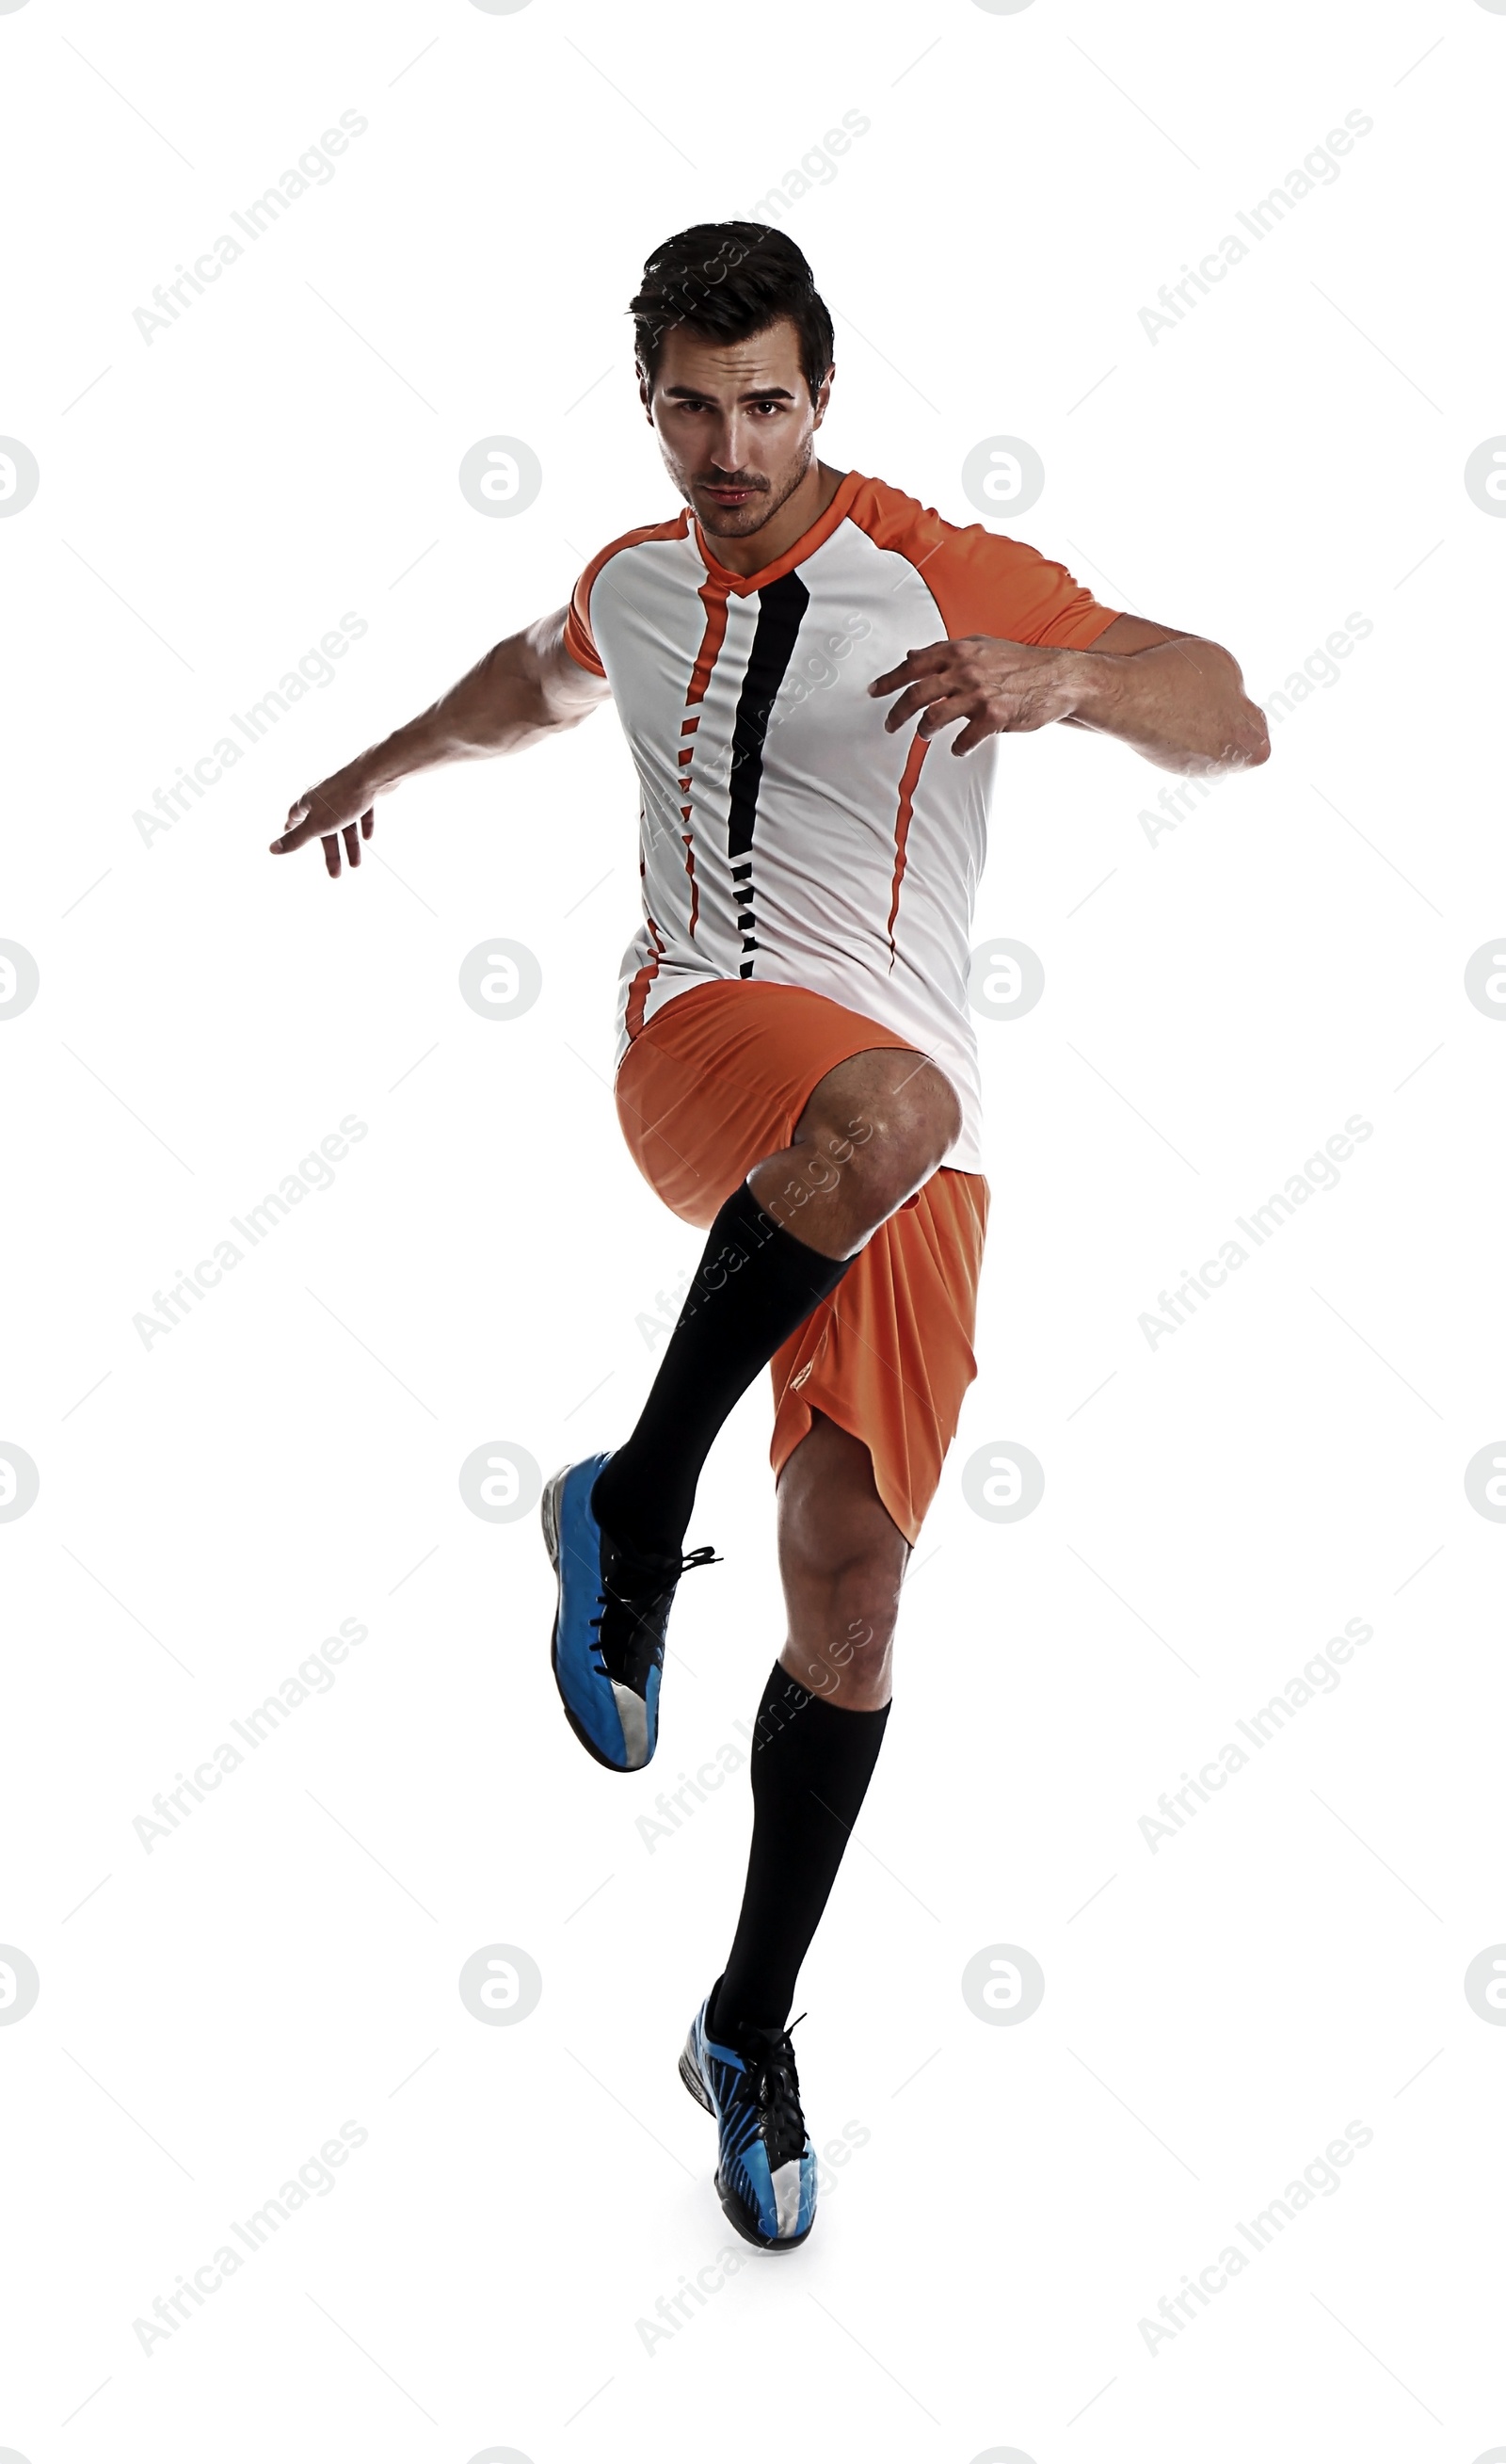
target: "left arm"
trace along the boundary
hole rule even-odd
[[[993,733],[1030,732],[1056,721],[1115,736],[1158,766],[1188,775],[1212,775],[1258,765],[1269,758],[1270,742],[1264,715],[1244,693],[1241,672],[1232,654],[1214,642],[1120,614],[1088,650],[1059,649],[975,635],[917,649],[868,688],[875,696],[900,693],[884,722],[890,733],[920,712],[919,737],[929,737],[960,719],[968,721],[950,750],[966,754]]]

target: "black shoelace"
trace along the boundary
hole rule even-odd
[[[600,1610],[589,1621],[596,1630],[603,1673],[627,1681],[640,1635],[647,1628],[652,1661],[661,1659],[664,1638],[656,1619],[686,1572],[722,1561],[709,1543],[676,1561],[665,1559],[651,1571],[645,1587],[618,1590],[609,1585],[597,1593]],[[615,1631],[608,1633],[608,1620]]]
[[[783,2032],[748,2030],[743,2047],[748,2083],[759,2116],[760,2127],[771,2169],[803,2155],[807,2132],[800,2104],[792,2033],[798,2019]]]

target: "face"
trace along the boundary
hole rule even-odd
[[[639,389],[671,477],[709,538],[740,539],[761,530],[800,483],[813,464],[815,434],[824,417],[831,374],[814,404],[800,363],[797,335],[793,320],[783,319],[739,342],[718,343],[682,325],[668,332],[652,392],[642,376]]]

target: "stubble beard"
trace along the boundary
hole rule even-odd
[[[768,494],[758,493],[749,504],[739,508],[709,506],[703,511],[696,507],[689,484],[682,483],[682,491],[707,535],[715,538],[741,539],[753,535],[770,521],[806,477],[815,456],[815,435],[808,442],[803,456],[782,483],[771,482]]]

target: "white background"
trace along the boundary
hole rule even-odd
[[[499,16],[463,0],[273,0],[251,12],[35,0],[0,17],[7,297],[0,427],[37,457],[39,493],[1,532],[10,834],[1,929],[37,960],[38,998],[3,1027],[10,1303],[2,1438],[39,1465],[38,1502],[7,1525],[2,1938],[36,1964],[37,2006],[1,2035],[6,2270],[0,2448],[55,2459],[653,2455],[1264,2459],[1276,2449],[1465,2464],[1506,2442],[1498,2355],[1504,2034],[1465,2001],[1466,1964],[1503,1936],[1499,1527],[1468,1504],[1463,1467],[1502,1435],[1497,1024],[1464,997],[1465,961],[1501,927],[1495,583],[1506,535],[1465,493],[1466,455],[1504,428],[1495,250],[1505,16],[1469,0],[1118,9],[1104,0],[701,11],[549,0]],[[1108,601],[1228,642],[1262,701],[1356,610],[1374,629],[1275,730],[1275,758],[1152,842],[1139,817],[1168,781],[1117,745],[1058,731],[1006,747],[977,926],[1039,953],[1047,992],[1028,1019],[981,1024],[993,1208],[973,1388],[906,1593],[889,1741],[802,1990],[798,2054],[816,2141],[865,2128],[801,2255],[748,2264],[652,2344],[637,2323],[731,2241],[710,2188],[712,2132],[674,2076],[678,2042],[725,1954],[747,1842],[746,1770],[650,1852],[635,1821],[749,1719],[780,1639],[762,1379],[717,1445],[690,1533],[726,1553],[678,1602],[660,1756],[644,1777],[609,1779],[569,1736],[547,1668],[552,1587],[535,1519],[489,1524],[461,1501],[460,1462],[492,1441],[554,1465],[626,1435],[655,1359],[636,1323],[700,1248],[635,1177],[608,1092],[615,970],[636,915],[635,790],[613,715],[515,763],[416,784],[387,803],[357,880],[263,853],[295,793],[426,702],[496,638],[561,602],[588,554],[675,506],[634,397],[624,306],[651,245],[688,221],[754,209],[849,110],[872,125],[785,213],[836,313],[839,377],[824,451],[966,520],[962,458],[997,432],[1037,447],[1047,488],[1018,528]],[[370,2134],[337,2181],[148,2356],[132,2328],[348,2119]],[[1150,1349],[1138,1318],[1356,1112],[1374,1134],[1192,1320]],[[283,1728],[148,1854],[132,1824],[348,1617],[370,1637]],[[370,123],[322,184],[149,343],[132,316],[348,109]],[[1139,1823],[1352,1617],[1374,1638],[1220,1795],[1152,1854]],[[366,1138],[175,1331],[144,1347],[132,1319],[352,1112]],[[365,636],[187,816],[145,844],[134,817],[350,610]],[[1374,128],[1226,281],[1152,343],[1138,315],[1355,109]],[[1152,2351],[1139,2327],[1353,2120],[1373,2141],[1245,2273]],[[486,520],[459,494],[461,453],[493,432],[531,443],[545,479],[525,515]],[[537,954],[544,992],[524,1018],[482,1020],[457,995],[460,960],[495,935]],[[479,2026],[456,1991],[463,1959],[499,1942],[538,1962],[543,1998],[522,2025]],[[964,1963],[993,1943],[1028,1947],[1047,1988],[1027,2024],[984,2026],[961,1998]],[[997,1441],[1040,1458],[1044,1503],[1015,1525],[971,1511],[961,1465]]]

